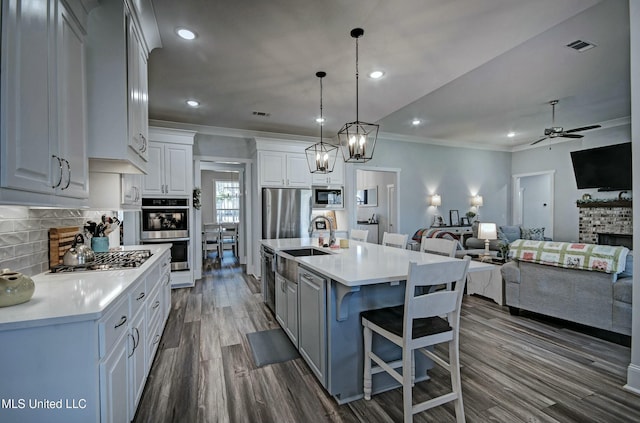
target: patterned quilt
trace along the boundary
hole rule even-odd
[[[567,268],[598,271],[608,273],[619,273],[625,270],[626,255],[629,251],[626,247],[577,243],[526,240],[520,239],[510,243],[510,257],[515,260],[524,261]]]
[[[446,239],[453,240],[457,242],[457,250],[462,250],[464,249],[457,236],[450,232],[442,230],[438,228],[424,228],[420,229],[412,236],[412,240],[413,240],[421,243],[423,235],[429,238],[441,238]]]

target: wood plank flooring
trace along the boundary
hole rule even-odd
[[[360,400],[340,406],[321,387],[302,358],[259,368],[255,367],[246,337],[247,333],[279,327],[269,310],[263,305],[259,281],[248,275],[231,258],[225,257],[221,266],[209,268],[193,288],[178,289],[172,292],[172,310],[134,422],[402,422],[402,395],[399,389],[372,397],[371,401]],[[509,315],[507,309],[483,298],[471,296],[464,298],[461,322],[461,351],[463,398],[467,422],[550,422],[640,422],[640,398],[623,390],[630,353],[630,348],[565,328],[560,324]],[[450,388],[448,373],[437,368],[429,372],[432,380],[415,385],[413,398],[420,401]],[[414,422],[455,422],[453,406],[448,404],[415,416]]]

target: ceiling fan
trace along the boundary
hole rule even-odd
[[[602,126],[600,125],[593,125],[566,130],[562,127],[555,126],[555,106],[560,100],[553,100],[548,103],[552,106],[552,126],[549,128],[545,128],[543,137],[530,144],[534,145],[548,138],[554,138],[558,137],[569,138],[581,138],[585,135],[575,134],[578,132],[599,128]]]

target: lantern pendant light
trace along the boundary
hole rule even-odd
[[[323,138],[322,127],[324,122],[323,113],[322,90],[322,80],[326,75],[324,71],[320,71],[315,74],[320,80],[320,142],[319,142],[308,147],[305,150],[308,166],[311,173],[316,173],[325,174],[333,172],[338,152],[338,147],[328,143],[323,142]]]
[[[362,37],[364,33],[363,28],[356,28],[351,31],[351,37],[356,39],[356,121],[347,123],[342,128],[338,133],[338,137],[344,159],[345,162],[356,163],[364,163],[372,159],[379,129],[379,125],[371,123],[361,122],[359,119],[359,107],[358,103],[359,99],[358,83],[359,79],[358,64],[358,38]]]

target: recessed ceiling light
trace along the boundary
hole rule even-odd
[[[190,107],[194,107],[194,108],[199,106],[201,104],[198,101],[194,100],[187,100],[186,102]]]
[[[196,38],[196,34],[192,31],[188,29],[184,28],[178,28],[176,31],[177,35],[186,40],[192,40]]]
[[[416,118],[412,120],[412,125],[416,126],[421,124],[421,120]]]
[[[323,118],[316,118],[316,120],[315,118],[316,122],[321,124],[325,122],[325,119]]]
[[[516,135],[515,132],[510,132],[506,135],[510,138],[512,138]]]
[[[378,79],[384,76],[384,72],[382,71],[377,70],[369,73],[369,77],[373,79]]]

